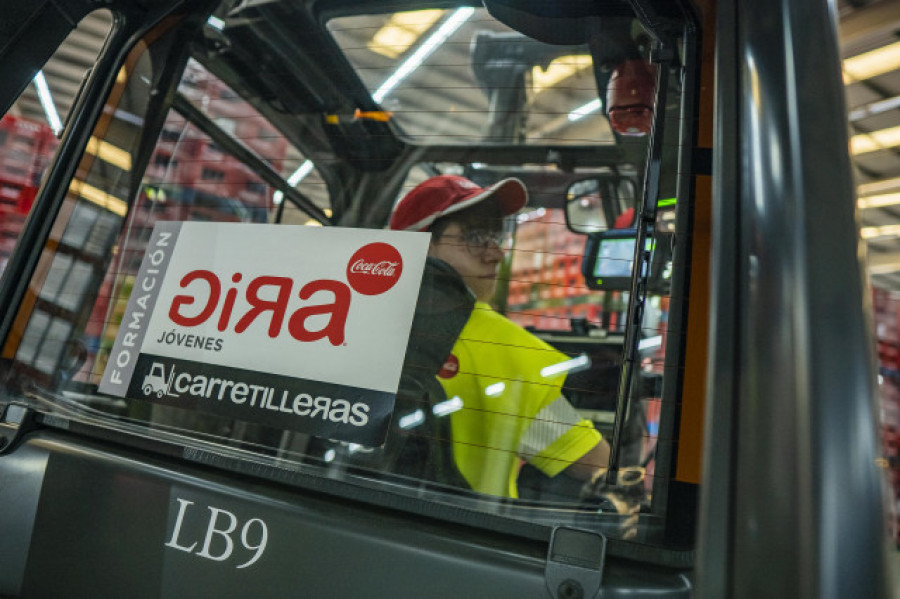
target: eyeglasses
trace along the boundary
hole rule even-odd
[[[482,257],[488,250],[495,246],[501,250],[507,248],[511,239],[511,234],[506,231],[493,231],[472,229],[461,234],[445,234],[440,237],[450,237],[462,240],[465,244],[467,249],[472,256],[478,258]]]

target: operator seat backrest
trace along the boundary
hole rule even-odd
[[[470,488],[455,465],[449,414],[434,413],[433,407],[448,399],[437,377],[474,308],[475,296],[455,270],[444,261],[428,256],[425,265],[392,419],[386,442],[382,447],[369,451],[358,451],[343,458],[349,468],[357,467],[466,489]]]

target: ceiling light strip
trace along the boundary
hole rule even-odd
[[[410,48],[429,29],[442,17],[445,11],[441,9],[429,9],[417,11],[395,13],[385,25],[378,30],[366,46],[372,51],[392,59],[395,59]]]
[[[888,72],[900,69],[900,42],[894,42],[878,49],[845,59],[843,63],[843,71],[845,84],[872,78]]]
[[[877,115],[899,107],[900,107],[900,96],[894,96],[894,97],[870,103],[850,111],[848,115],[850,121],[855,122],[868,117]]]
[[[305,160],[288,178],[286,181],[292,187],[294,187],[302,181],[312,170],[314,165],[311,160]],[[283,200],[283,193],[280,191],[275,191],[273,195],[273,203],[280,204]]]
[[[128,208],[128,204],[123,200],[100,189],[78,180],[73,180],[70,186],[70,190],[86,200],[95,204],[118,215],[123,217],[127,214]]]
[[[592,65],[592,57],[589,55],[568,55],[554,59],[547,67],[535,66],[532,70],[532,89],[535,94],[555,86],[561,82],[586,69]]]
[[[210,16],[207,21],[206,24],[212,28],[218,31],[224,31],[225,23],[222,19],[215,16]]]
[[[850,140],[850,148],[851,154],[856,155],[887,149],[900,145],[900,126],[884,129],[866,133],[854,135]]]
[[[861,209],[877,208],[900,204],[900,192],[883,194],[860,197],[858,200],[858,207]]]
[[[577,121],[592,113],[599,111],[602,107],[602,101],[599,99],[595,99],[569,113],[568,118],[569,121]]]
[[[93,135],[89,140],[85,151],[90,154],[97,156],[102,160],[119,168],[126,171],[130,170],[132,166],[131,156],[129,152],[108,142],[100,140]]]
[[[403,80],[407,77],[451,35],[474,13],[474,8],[470,7],[458,8],[431,36],[430,36],[398,68],[378,89],[373,95],[373,99],[379,103]]]
[[[871,182],[862,184],[857,187],[858,196],[869,196],[900,188],[900,177],[896,177],[894,178]]]
[[[896,237],[900,236],[900,224],[892,224],[894,225],[875,226],[863,227],[860,231],[860,236],[866,240],[878,237]]]
[[[900,270],[900,262],[893,261],[895,262],[875,263],[870,263],[867,269],[871,275],[888,274]]]
[[[44,112],[49,125],[56,136],[62,129],[62,123],[57,110],[42,70],[36,74],[33,81],[38,94],[39,100]]]
[[[858,200],[858,205],[860,209],[875,208],[883,207],[900,204],[900,192],[897,193],[883,194],[861,197]]]

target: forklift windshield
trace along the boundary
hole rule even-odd
[[[663,382],[682,342],[669,324],[671,287],[633,289],[645,271],[635,267],[634,243],[600,255],[619,285],[600,286],[582,264],[593,257],[595,222],[610,228],[627,212],[643,214],[634,235],[650,245],[657,227],[656,205],[686,182],[675,168],[686,132],[675,125],[687,99],[682,85],[689,18],[673,12],[660,23],[645,23],[628,10],[595,20],[583,42],[562,44],[533,39],[498,20],[486,8],[407,2],[392,13],[376,2],[329,10],[311,2],[223,3],[197,23],[162,21],[128,52],[86,144],[66,159],[80,164],[53,219],[54,243],[46,246],[3,351],[3,377],[11,399],[78,424],[151,437],[204,452],[282,465],[287,471],[348,484],[339,492],[428,497],[433,513],[460,506],[470,513],[498,512],[526,526],[570,523],[663,547],[670,463],[657,460],[674,435],[676,386]],[[625,61],[648,63],[657,58],[652,135],[623,134],[611,125],[605,98],[616,81],[611,66]],[[405,200],[424,212],[433,200],[417,191],[435,181],[465,181],[455,205],[428,213],[430,225],[385,231]],[[496,188],[520,185],[523,202],[495,217]],[[583,223],[573,225],[567,207],[577,195]],[[481,293],[467,265],[480,267],[489,293]],[[368,276],[391,279],[384,287],[358,282]]]

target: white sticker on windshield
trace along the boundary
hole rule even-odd
[[[160,222],[154,229],[99,388],[100,392],[208,412],[370,446],[382,443],[393,407],[428,246],[429,234],[378,230],[232,223]]]

